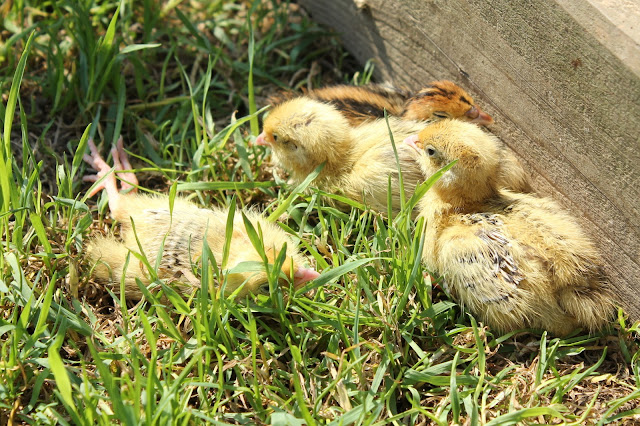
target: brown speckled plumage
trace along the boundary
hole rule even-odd
[[[343,85],[329,86],[312,90],[303,95],[309,98],[332,105],[344,115],[352,126],[356,126],[368,121],[383,118],[385,109],[388,115],[406,119],[423,121],[447,118],[454,118],[486,125],[493,121],[491,117],[480,109],[474,102],[472,97],[463,89],[451,81],[443,80],[432,82],[417,92],[413,92],[395,87],[388,84],[370,84],[361,86]],[[300,96],[293,93],[288,93],[271,99],[271,103],[276,106],[284,102]]]
[[[458,161],[427,193],[421,202],[421,215],[427,220],[423,260],[429,268],[442,274],[452,295],[489,325],[504,332],[526,327],[541,328],[561,336],[581,327],[594,331],[604,326],[614,313],[613,297],[602,269],[597,251],[574,218],[551,199],[531,194],[521,194],[501,189],[497,185],[502,153],[497,139],[472,125],[454,120],[447,120],[428,126],[418,135],[405,140],[406,144],[414,147],[419,154],[424,176],[429,176],[453,160]]]

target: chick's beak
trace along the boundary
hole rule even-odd
[[[470,119],[471,122],[476,123],[480,125],[487,125],[492,123],[493,121],[492,117],[488,114],[484,112],[476,106],[472,106],[465,114],[466,117]]]
[[[404,139],[404,143],[410,146],[414,149],[418,151],[422,151],[422,144],[419,139],[419,136],[416,134],[408,137]]]
[[[294,286],[297,288],[303,284],[319,277],[321,273],[319,273],[313,269],[309,268],[300,268],[295,271],[294,276]]]
[[[270,146],[266,139],[266,134],[265,132],[261,132],[256,139],[255,144],[257,145],[266,146]]]

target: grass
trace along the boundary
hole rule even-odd
[[[283,174],[269,166],[267,151],[250,143],[259,129],[259,117],[269,95],[280,90],[347,81],[366,82],[372,67],[360,71],[331,34],[312,23],[296,5],[277,0],[245,2],[59,1],[13,0],[0,7],[0,71],[1,103],[0,196],[0,424],[9,424],[317,424],[632,424],[640,418],[638,328],[627,324],[622,316],[606,333],[553,338],[533,329],[499,336],[477,322],[430,282],[420,261],[422,223],[413,223],[405,213],[389,219],[356,205],[346,213],[330,207],[318,191],[306,195],[287,185]],[[216,280],[216,267],[202,269],[203,290],[183,299],[161,282],[162,296],[148,291],[143,302],[132,305],[90,280],[91,265],[83,258],[83,244],[89,235],[116,228],[106,214],[106,199],[87,200],[82,158],[89,136],[103,142],[103,153],[122,133],[144,189],[186,196],[203,205],[257,206],[297,239],[323,276],[289,299],[276,287],[272,295],[236,303],[208,291]]]

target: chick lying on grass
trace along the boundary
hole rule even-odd
[[[417,92],[408,91],[386,84],[370,84],[361,86],[343,85],[328,86],[306,92],[306,97],[333,105],[342,112],[352,126],[356,126],[369,121],[384,117],[384,110],[388,115],[410,120],[425,120],[451,118],[474,122],[481,125],[487,125],[493,122],[492,117],[475,105],[472,97],[463,89],[450,80],[433,81]],[[275,105],[299,96],[293,93],[278,97],[271,98],[271,103]]]
[[[428,85],[417,93],[412,95],[408,100],[402,115],[404,119],[423,120],[429,120],[435,117],[439,119],[450,118],[471,122],[480,125],[487,125],[493,122],[492,117],[480,110],[474,103],[472,98],[460,87],[449,81],[437,81]],[[497,186],[518,192],[530,192],[531,188],[527,175],[522,166],[511,150],[500,144],[501,154],[501,165],[498,175]]]
[[[157,271],[158,278],[176,282],[176,286],[181,292],[187,293],[200,286],[200,280],[194,275],[193,267],[199,264],[205,239],[218,265],[222,263],[228,211],[220,208],[203,209],[182,198],[176,198],[171,213],[168,196],[143,195],[134,193],[122,194],[118,191],[115,174],[101,157],[93,141],[89,141],[91,155],[85,155],[84,160],[97,171],[97,175],[87,176],[84,180],[95,181],[106,175],[105,179],[94,189],[90,195],[104,189],[108,195],[109,207],[112,217],[122,223],[121,241],[112,235],[92,238],[87,247],[88,256],[96,264],[95,275],[98,280],[111,283],[118,292],[123,273],[126,299],[140,299],[142,294],[136,282],[136,277],[146,285],[150,284],[149,272],[142,262],[131,253],[139,253],[141,248],[148,260],[153,265],[161,249],[161,260]],[[228,269],[233,269],[243,262],[256,262],[263,265],[250,271],[227,273],[225,292],[228,296],[235,292],[237,298],[242,298],[250,293],[269,293],[268,277],[264,267],[264,261],[249,239],[241,214],[237,212],[234,219],[227,264]],[[292,239],[278,226],[265,220],[259,213],[246,209],[244,213],[256,230],[261,228],[265,253],[268,263],[273,264],[286,244],[286,255],[281,271],[280,285],[287,286],[290,278],[295,289],[320,275],[315,271],[302,266],[305,261]],[[131,169],[120,138],[116,147],[111,150],[116,171]],[[134,173],[120,173],[123,189],[138,185]],[[129,254],[128,268],[124,271],[126,260]]]
[[[488,125],[493,122],[493,118],[478,107],[470,95],[464,89],[450,81],[442,80],[432,82],[417,92],[410,95],[406,102],[402,115],[403,119],[427,120],[433,118],[441,119],[452,118],[472,122],[479,125]]]
[[[400,212],[401,204],[398,167],[385,120],[376,120],[353,127],[342,113],[332,105],[305,97],[299,97],[283,103],[271,111],[265,121],[263,131],[256,140],[257,144],[271,147],[276,162],[291,173],[292,180],[299,184],[321,164],[325,163],[323,170],[314,182],[315,187],[327,192],[341,194],[349,198],[366,204],[377,211],[387,212],[388,181],[391,177],[392,204],[394,213]],[[396,141],[398,158],[403,175],[407,198],[411,196],[422,175],[419,167],[415,160],[416,155],[411,148],[400,143],[406,137],[424,128],[424,122],[405,120],[390,116],[389,125]]]
[[[606,325],[613,315],[613,298],[595,247],[572,217],[551,199],[530,194],[520,194],[500,189],[497,184],[501,163],[501,152],[498,140],[471,124],[453,120],[448,120],[428,126],[417,135],[407,138],[405,144],[414,148],[419,155],[424,176],[428,177],[456,159],[456,164],[438,180],[421,201],[421,215],[427,220],[423,259],[427,267],[443,276],[452,295],[489,325],[504,332],[527,327],[541,328],[562,336],[582,326],[592,332]]]

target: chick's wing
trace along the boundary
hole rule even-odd
[[[470,305],[503,304],[505,309],[510,310],[517,299],[521,298],[522,292],[518,285],[525,278],[518,266],[514,252],[519,249],[511,241],[505,229],[500,226],[500,220],[493,215],[473,214],[462,216],[459,226],[451,226],[439,237],[441,269],[452,292],[460,297],[463,302]]]

